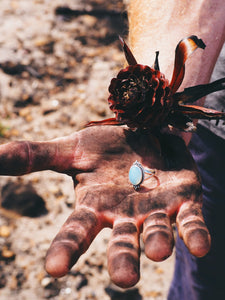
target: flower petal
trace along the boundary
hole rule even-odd
[[[194,119],[221,119],[225,120],[225,112],[222,112],[207,108],[193,105],[178,105],[177,110],[190,117]]]
[[[117,122],[116,118],[110,118],[108,119],[107,119],[99,121],[92,121],[85,125],[85,127],[89,127],[99,125],[123,125],[126,123],[118,121]]]
[[[182,40],[181,40],[177,46],[175,53],[175,62],[173,74],[172,79],[170,85],[172,92],[173,93],[175,93],[181,84],[183,80],[185,71],[185,63],[187,59],[197,48],[201,48],[204,49],[205,45],[203,41],[196,36],[193,35]]]
[[[156,71],[160,71],[159,64],[158,55],[159,57],[159,51],[156,51],[155,53],[156,55],[154,65],[153,64],[153,69],[158,70]]]
[[[122,37],[119,36],[120,41],[124,51],[126,59],[129,65],[136,65],[137,63],[137,62],[128,46],[127,45]]]
[[[208,84],[204,84],[191,87],[187,88],[185,88],[183,92],[177,93],[173,95],[173,98],[176,102],[187,103],[187,102],[192,103],[205,96],[211,93],[221,90],[225,89],[225,78],[221,78],[221,79],[215,81]]]

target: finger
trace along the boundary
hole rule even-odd
[[[76,262],[80,256],[82,254],[87,250],[92,241],[101,229],[100,223],[98,221],[96,215],[92,211],[85,209],[81,209],[81,210],[73,212],[67,220],[58,234],[53,241],[47,253],[45,267],[47,272],[54,277],[60,277],[65,275]]]
[[[140,277],[140,269],[139,271],[140,263],[139,259],[140,255],[139,238],[139,233],[135,223],[125,221],[114,224],[111,238],[108,247],[108,254],[107,252],[108,260],[108,270],[111,278],[114,283],[119,286],[123,288],[127,288],[132,286],[136,284]]]
[[[180,236],[184,241],[191,254],[198,257],[201,257],[207,254],[210,248],[211,242],[210,235],[204,221],[201,209],[201,205],[198,203],[194,203],[190,201],[183,203],[179,210],[177,217],[177,224],[178,232]]]
[[[31,142],[27,141],[15,142],[11,142],[0,146],[0,175],[21,175],[33,172],[47,169],[62,172],[70,168],[71,168],[71,163],[74,158],[74,149],[76,145],[76,139],[74,134],[72,139],[72,136],[71,136],[58,139],[46,142]]]
[[[145,253],[147,257],[154,261],[163,261],[172,254],[174,244],[174,240],[173,233],[169,218],[165,212],[159,211],[155,211],[150,214],[144,222],[143,227],[143,239],[145,246]]]

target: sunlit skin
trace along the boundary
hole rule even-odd
[[[171,224],[176,222],[179,234],[192,254],[199,257],[203,256],[210,250],[210,236],[204,223],[201,211],[201,183],[195,164],[182,139],[171,135],[162,135],[154,136],[146,132],[133,131],[125,127],[102,126],[84,129],[69,136],[45,142],[12,142],[0,146],[0,175],[21,175],[43,170],[52,170],[70,175],[73,179],[75,191],[75,210],[69,217],[53,241],[47,254],[45,267],[48,273],[55,277],[60,277],[65,275],[87,249],[97,234],[105,227],[112,227],[112,232],[107,251],[108,263],[108,270],[112,281],[120,287],[127,288],[136,284],[139,280],[140,248],[139,239],[142,232],[146,256],[155,261],[162,261],[171,255],[174,243],[173,231]],[[128,177],[129,169],[137,159],[145,168],[155,169],[155,175],[142,183],[140,189],[135,190],[130,182]]]

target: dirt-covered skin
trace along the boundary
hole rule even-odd
[[[46,261],[46,271],[55,277],[60,277],[66,274],[78,259],[87,249],[100,230],[105,227],[112,227],[113,231],[108,247],[108,270],[113,282],[122,287],[132,287],[139,279],[139,257],[140,253],[139,236],[142,230],[146,256],[155,261],[161,261],[171,255],[174,243],[173,233],[171,225],[176,219],[179,233],[192,254],[200,257],[205,255],[210,247],[210,237],[201,213],[201,183],[194,163],[184,143],[180,138],[170,135],[160,135],[156,137],[144,132],[134,132],[122,127],[104,126],[85,129],[66,137],[60,138],[47,142],[14,142],[0,146],[0,175],[20,175],[32,172],[49,169],[72,176],[74,182],[76,198],[76,206],[74,211],[67,220],[54,240],[47,254]],[[144,181],[139,190],[135,191],[128,179],[129,168],[136,159],[146,168],[155,169],[155,176]]]

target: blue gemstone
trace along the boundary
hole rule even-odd
[[[132,185],[137,186],[142,183],[143,179],[143,175],[144,175],[142,170],[138,165],[134,164],[133,164],[130,169],[129,172],[129,179]]]

